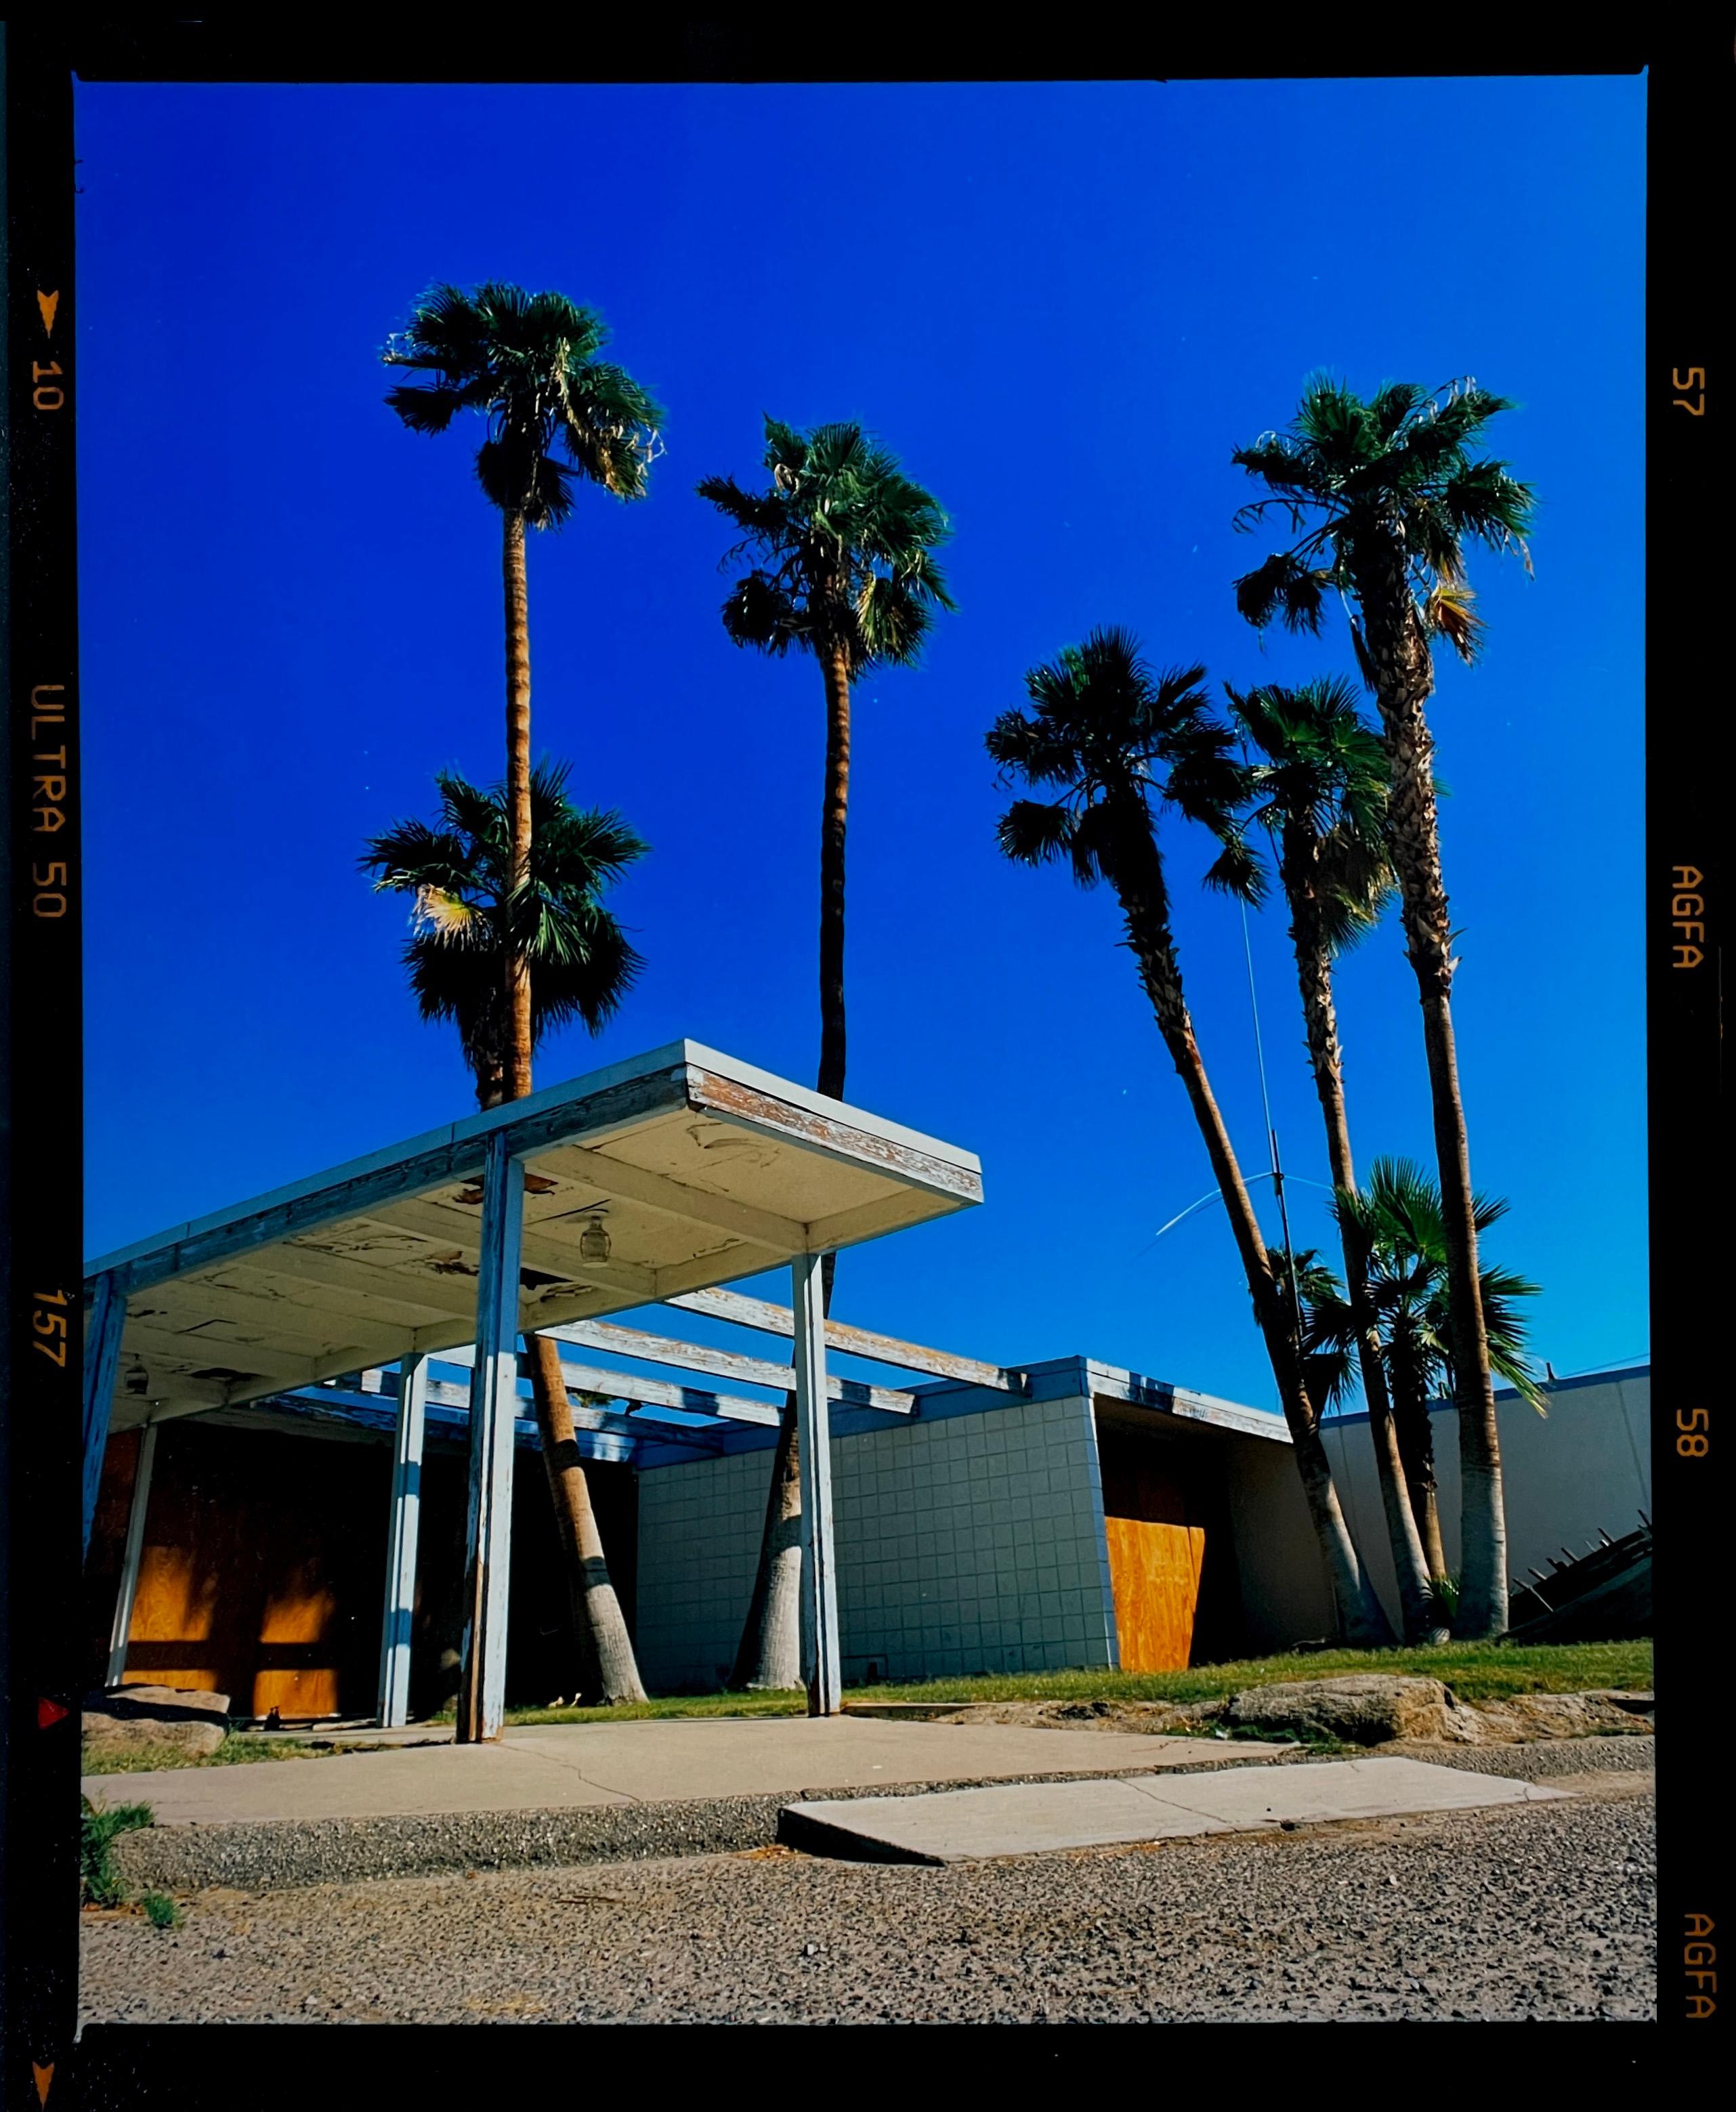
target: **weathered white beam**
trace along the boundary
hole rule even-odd
[[[474,1315],[474,1276],[457,1272],[442,1279],[421,1271],[412,1273],[362,1256],[335,1253],[287,1241],[236,1266],[303,1283],[313,1287],[366,1297],[380,1318],[395,1326],[418,1326],[440,1313],[468,1319]]]
[[[124,1330],[124,1346],[130,1354],[136,1354],[149,1371],[155,1366],[184,1367],[189,1377],[203,1368],[240,1372],[248,1378],[258,1378],[267,1391],[271,1385],[312,1385],[330,1372],[357,1367],[361,1353],[354,1345],[339,1345],[317,1356],[255,1340],[204,1333],[185,1333],[130,1319]],[[229,1389],[239,1381],[218,1381]]]
[[[358,1328],[376,1335],[384,1320],[379,1304],[357,1286],[313,1286],[286,1276],[271,1284],[262,1272],[255,1272],[252,1282],[235,1283],[226,1269],[223,1281],[207,1277],[189,1282],[177,1280],[142,1294],[133,1304],[144,1310],[134,1318],[171,1331],[219,1318],[245,1330],[314,1338],[339,1347]],[[417,1325],[415,1317],[399,1325]]]
[[[509,1152],[508,1136],[498,1132],[490,1139],[485,1168],[476,1340],[470,1412],[470,1473],[463,1635],[456,1733],[459,1743],[497,1738],[503,1717],[517,1392],[517,1349],[523,1167]]]
[[[809,1227],[809,1236],[818,1247],[835,1249],[875,1238],[916,1222],[931,1220],[933,1213],[915,1207],[915,1199],[907,1190],[895,1192],[836,1212],[813,1222]]]
[[[781,1420],[781,1411],[771,1404],[592,1367],[562,1359],[563,1377],[570,1391],[587,1393],[651,1408],[660,1407],[776,1428]],[[472,1360],[472,1352],[467,1349],[443,1352],[443,1360],[462,1365]],[[581,1409],[576,1404],[574,1410],[576,1422]]]
[[[569,1177],[591,1183],[604,1194],[686,1222],[724,1230],[776,1254],[786,1254],[804,1244],[805,1228],[799,1222],[745,1202],[690,1187],[671,1177],[627,1163],[589,1148],[574,1145],[563,1149],[554,1163]],[[532,1236],[563,1218],[583,1218],[585,1208],[554,1197],[540,1214],[534,1201],[527,1215],[527,1231]]]
[[[122,1683],[141,1561],[157,1438],[156,1426],[148,1423],[141,1428],[120,1584],[113,1618],[105,1685],[112,1689]]]
[[[809,1716],[835,1716],[841,1709],[841,1683],[832,1527],[831,1459],[821,1255],[801,1255],[792,1264],[795,1382],[800,1463],[802,1568],[800,1605],[801,1660]]]
[[[189,1380],[175,1375],[152,1379],[152,1397],[144,1401],[123,1394],[116,1403],[111,1422],[112,1430],[140,1427],[146,1422],[160,1422],[191,1414],[202,1413],[230,1404],[229,1390],[212,1381]]]
[[[423,1199],[401,1202],[371,1214],[370,1222],[440,1242],[461,1254],[480,1254],[481,1230],[478,1213],[469,1207]],[[545,1231],[541,1242],[558,1247],[559,1272],[573,1282],[594,1282],[614,1292],[652,1299],[655,1294],[654,1271],[649,1267],[619,1261],[605,1263],[586,1262],[577,1250],[580,1228],[576,1226],[571,1236],[570,1248],[558,1231]]]
[[[1024,1389],[1019,1375],[1004,1368],[829,1320],[825,1328],[827,1349],[904,1369],[1001,1391],[1022,1392]],[[668,1304],[785,1338],[793,1337],[795,1321],[790,1308],[718,1287],[677,1295],[663,1300]]]
[[[744,1067],[695,1049],[694,1054],[707,1060],[690,1062],[686,1081],[689,1104],[718,1119],[763,1133],[769,1131],[830,1158],[946,1197],[958,1207],[982,1201],[981,1168],[973,1157],[838,1103],[831,1103],[763,1073],[750,1081]]]
[[[82,1457],[83,1549],[87,1554],[102,1473],[125,1318],[126,1299],[124,1289],[111,1272],[98,1278],[90,1319],[83,1345]],[[67,1319],[76,1318],[76,1303]]]
[[[564,1341],[677,1368],[687,1369],[788,1392],[795,1384],[793,1368],[604,1322],[586,1321],[542,1327],[540,1332]],[[829,1376],[827,1381],[829,1397],[847,1405],[910,1414],[914,1403],[909,1393]]]
[[[426,1358],[405,1359],[398,1394],[379,1682],[378,1713],[382,1727],[400,1727],[408,1722],[411,1655],[419,1535],[420,1490],[426,1431],[426,1411],[429,1373]]]

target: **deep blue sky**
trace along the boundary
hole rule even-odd
[[[563,290],[604,313],[620,358],[668,405],[668,453],[642,506],[589,495],[567,532],[533,539],[531,571],[536,745],[574,760],[579,796],[622,808],[655,849],[617,899],[650,968],[611,1031],[552,1042],[538,1067],[545,1084],[686,1035],[811,1082],[822,698],[814,668],[737,653],[717,621],[725,524],[691,494],[701,474],[756,471],[761,416],[867,422],[951,511],[955,598],[922,669],[868,679],[858,692],[850,853],[850,1099],[981,1153],[986,1207],[845,1258],[838,1316],[1009,1363],[1081,1352],[1255,1404],[1274,1399],[1221,1209],[1150,1236],[1211,1185],[1209,1165],[1118,938],[1113,901],[999,860],[983,730],[1035,662],[1104,621],[1134,626],[1159,662],[1201,661],[1236,684],[1346,669],[1345,635],[1261,645],[1235,614],[1228,582],[1262,552],[1229,526],[1248,489],[1229,450],[1288,417],[1310,369],[1435,384],[1465,372],[1517,400],[1499,448],[1541,492],[1533,580],[1515,562],[1475,564],[1489,651],[1477,671],[1443,667],[1437,703],[1446,863],[1463,963],[1455,994],[1475,1179],[1514,1204],[1488,1251],[1541,1280],[1535,1346],[1567,1373],[1647,1348],[1640,954],[1643,83],[1631,80],[510,90],[91,86],[78,92],[80,534],[87,853],[89,1250],[93,1254],[448,1120],[473,1104],[453,1038],[418,1022],[399,969],[405,904],[371,894],[354,863],[368,832],[430,805],[437,767],[497,776],[503,744],[499,526],[471,478],[476,430],[417,440],[385,409],[379,347],[430,280],[502,277]],[[1340,985],[1358,1156],[1431,1149],[1419,1017],[1395,922],[1346,965]],[[1265,1163],[1238,913],[1197,892],[1198,847],[1175,838],[1178,936],[1200,1040],[1246,1168]],[[1283,920],[1264,916],[1253,944],[1276,1120],[1291,1172],[1326,1178]],[[1319,1190],[1296,1190],[1298,1238],[1328,1241]]]

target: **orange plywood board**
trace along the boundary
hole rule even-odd
[[[1203,1528],[1109,1516],[1105,1522],[1122,1670],[1155,1672],[1185,1669],[1189,1664],[1206,1536]]]

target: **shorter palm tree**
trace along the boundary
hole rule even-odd
[[[1438,1185],[1412,1161],[1383,1157],[1374,1162],[1366,1190],[1356,1194],[1339,1190],[1333,1206],[1342,1228],[1350,1220],[1356,1245],[1368,1255],[1367,1312],[1384,1372],[1410,1495],[1438,1605],[1450,1603],[1442,1583],[1451,1585],[1441,1533],[1428,1404],[1452,1390],[1455,1377],[1449,1248]],[[1538,1286],[1499,1265],[1485,1265],[1479,1282],[1492,1369],[1541,1415],[1547,1413],[1547,1395],[1531,1369],[1519,1301],[1538,1295]],[[1305,1342],[1328,1401],[1347,1396],[1361,1321],[1333,1281],[1318,1273],[1303,1289],[1307,1311]],[[1474,1199],[1478,1235],[1507,1213],[1506,1200],[1479,1194]]]
[[[435,776],[442,806],[437,823],[407,820],[371,840],[362,864],[376,876],[376,890],[414,895],[414,927],[403,958],[423,1018],[456,1025],[482,1108],[503,1102],[510,1025],[503,963],[509,952],[525,954],[533,967],[533,1028],[536,1041],[576,1019],[595,1035],[615,1015],[644,964],[600,895],[645,853],[646,845],[616,813],[574,808],[564,793],[570,766],[542,762],[531,771],[531,858],[528,886],[508,912],[510,854],[508,802],[501,789],[484,790],[449,771]]]
[[[506,787],[481,789],[451,771],[436,776],[441,804],[438,822],[404,821],[371,840],[362,862],[377,889],[413,896],[413,929],[403,958],[423,1018],[455,1024],[484,1108],[508,1100],[514,1022],[504,967],[513,955],[531,963],[535,1036],[577,1019],[595,1034],[614,1015],[644,963],[600,896],[646,853],[646,844],[615,812],[574,808],[565,794],[568,767],[543,762],[531,772],[531,852],[527,881],[514,888],[512,799]],[[543,1455],[563,1553],[580,1664],[580,1691],[588,1697],[624,1701],[645,1698],[626,1624],[609,1576],[564,1386],[534,1387]]]

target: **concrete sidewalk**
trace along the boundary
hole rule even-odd
[[[1366,1759],[1272,1769],[992,1787],[934,1794],[791,1805],[781,1814],[780,1838],[797,1849],[850,1859],[932,1864],[1201,1834],[1264,1831],[1278,1827],[1551,1800],[1564,1793],[1538,1786],[1401,1759]]]
[[[1106,1732],[868,1720],[845,1718],[697,1718],[529,1727],[509,1731],[494,1745],[412,1744],[276,1761],[85,1777],[84,1794],[103,1804],[141,1801],[152,1806],[158,1828],[582,1809],[916,1784],[991,1782],[1041,1775],[1104,1775],[1270,1759],[1292,1748],[1253,1743]]]

